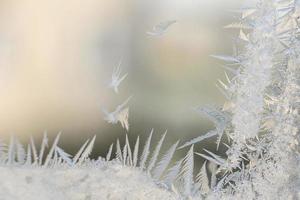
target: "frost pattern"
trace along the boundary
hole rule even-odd
[[[96,137],[86,141],[74,156],[69,154],[59,147],[60,134],[55,138],[49,150],[47,133],[46,132],[38,149],[32,136],[26,150],[16,137],[12,136],[8,144],[0,143],[0,162],[2,183],[0,187],[0,196],[6,199],[41,199],[40,191],[44,191],[47,196],[43,199],[181,199],[205,199],[212,200],[223,199],[270,200],[300,199],[299,141],[300,137],[300,43],[299,36],[300,2],[296,0],[258,0],[254,6],[233,11],[240,14],[240,21],[229,24],[225,28],[239,29],[238,44],[241,53],[232,55],[213,55],[213,57],[225,63],[224,68],[234,75],[231,79],[226,75],[228,83],[219,82],[219,87],[227,99],[223,109],[210,106],[200,107],[195,110],[211,119],[216,128],[181,145],[177,142],[169,147],[167,151],[162,154],[161,149],[166,137],[165,133],[151,153],[151,142],[154,130],[151,131],[140,152],[139,136],[132,149],[126,134],[125,145],[121,146],[119,140],[110,146],[105,158],[90,159]],[[217,135],[216,148],[224,144],[227,148],[226,157],[205,149],[194,152],[194,144]],[[119,123],[128,130],[128,111],[125,107],[127,100],[112,113],[106,112],[106,120],[111,123]],[[206,160],[195,178],[194,174],[194,160],[200,157]],[[173,157],[177,149],[183,149],[190,147],[185,157],[175,161]],[[227,135],[228,144],[222,143]],[[70,177],[70,183],[62,177]],[[116,117],[122,112],[122,119]]]

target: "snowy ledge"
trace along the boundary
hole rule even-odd
[[[1,172],[0,175],[0,196],[2,200],[82,200],[121,200],[125,199],[132,200],[151,200],[155,199],[172,200],[178,199],[175,194],[156,185],[151,178],[146,175],[146,173],[134,168],[123,166],[117,163],[109,164],[97,167],[65,168],[57,168],[53,169],[49,168],[33,167],[0,167]]]

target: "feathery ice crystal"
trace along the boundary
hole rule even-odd
[[[146,32],[149,36],[158,37],[162,36],[166,33],[168,28],[173,24],[176,23],[176,20],[169,20],[167,21],[161,22],[153,27],[151,31]]]

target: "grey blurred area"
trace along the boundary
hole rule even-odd
[[[98,155],[105,155],[110,144],[120,138],[123,144],[126,132],[119,124],[113,125],[104,121],[101,109],[106,108],[112,110],[129,96],[134,95],[130,102],[129,119],[130,128],[128,135],[133,142],[139,134],[143,143],[153,127],[156,141],[164,131],[168,130],[166,147],[177,140],[186,141],[213,128],[213,124],[193,111],[193,106],[210,105],[222,105],[225,100],[215,86],[218,79],[224,80],[224,70],[217,61],[209,55],[214,54],[232,54],[232,38],[238,33],[222,28],[236,19],[230,10],[238,8],[241,3],[237,0],[129,0],[125,1],[111,0],[30,0],[26,1],[2,0],[0,5],[0,136],[6,138],[13,134],[18,135],[25,143],[32,134],[39,142],[45,129],[51,138],[61,130],[63,133],[60,144],[67,152],[74,153],[87,138],[97,135],[95,151]],[[119,94],[115,94],[111,89],[107,88],[113,69],[118,63],[122,59],[122,70],[129,75],[122,83]],[[169,28],[162,37],[150,37],[145,33],[158,23],[168,20],[178,21]],[[211,140],[203,145],[213,145],[215,140]]]

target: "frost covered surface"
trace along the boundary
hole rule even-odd
[[[227,135],[228,139],[225,144],[228,149],[224,158],[206,150],[202,153],[195,153],[216,165],[216,169],[211,172],[215,177],[211,176],[209,192],[202,194],[202,198],[216,199],[300,199],[299,143],[300,107],[300,63],[299,32],[300,2],[295,0],[258,0],[253,7],[245,7],[237,11],[241,14],[240,21],[229,25],[224,28],[239,29],[239,38],[236,46],[240,48],[234,56],[220,55],[212,56],[226,62],[225,68],[233,75],[229,79],[227,75],[228,85],[220,81],[221,90],[228,101],[223,108],[223,115],[230,115],[229,125],[219,120],[219,111],[210,112],[209,117],[215,124],[218,136]],[[191,141],[182,146],[187,146],[205,139],[209,136],[213,136],[214,130]],[[219,139],[216,144],[219,145]]]
[[[74,156],[72,156],[59,147],[60,132],[56,137],[50,146],[46,132],[42,140],[41,145],[36,145],[34,139],[31,138],[26,150],[16,137],[12,136],[8,144],[0,143],[0,178],[6,181],[0,183],[0,199],[8,200],[29,199],[43,199],[47,200],[52,199],[79,199],[89,200],[96,199],[135,199],[139,200],[146,199],[178,199],[179,196],[169,187],[163,181],[162,175],[168,166],[175,151],[178,143],[172,145],[170,149],[160,160],[156,165],[160,148],[164,139],[165,135],[161,139],[151,157],[149,149],[151,142],[152,131],[144,147],[140,157],[139,156],[139,138],[137,140],[134,148],[130,148],[129,142],[126,135],[125,144],[122,148],[118,140],[113,151],[113,143],[109,149],[105,158],[89,159],[96,137],[86,141]],[[178,172],[169,176],[172,180],[176,179]],[[111,159],[114,153],[116,158]]]
[[[226,153],[227,157],[220,162],[220,158],[203,156],[216,163],[223,172],[219,172],[218,184],[223,186],[213,193],[210,197],[224,199],[299,199],[300,184],[299,173],[299,110],[300,92],[299,87],[300,57],[299,40],[299,1],[289,0],[262,0],[257,2],[256,6],[242,9],[241,21],[238,26],[231,27],[240,29],[240,41],[245,43],[242,53],[235,55],[234,59],[227,59],[223,55],[222,60],[232,62],[228,66],[232,65],[233,60],[239,67],[234,73],[233,77],[229,82],[229,86],[225,85],[224,89],[232,106],[226,110],[232,117],[232,126],[226,130],[230,144]],[[245,24],[249,30],[245,35]]]
[[[1,180],[5,180],[0,182],[0,197],[4,200],[20,200],[24,199],[29,200],[47,200],[54,199],[61,200],[65,199],[78,200],[117,200],[124,199],[137,200],[144,199],[142,200],[160,199],[173,200],[177,199],[174,193],[172,193],[163,188],[159,187],[144,173],[138,170],[115,163],[107,163],[96,167],[72,168],[54,168],[56,169],[40,168],[14,167],[10,168],[4,167],[0,168],[1,171],[0,176]]]
[[[59,147],[60,132],[49,146],[47,134],[45,133],[42,140],[41,145],[36,145],[34,139],[31,138],[26,150],[16,137],[12,136],[8,144],[0,142],[0,178],[6,181],[0,183],[0,199],[9,200],[28,199],[43,199],[47,200],[52,199],[85,199],[89,200],[96,199],[131,199],[135,200],[162,199],[170,200],[175,199],[180,199],[180,195],[174,185],[181,170],[181,161],[168,171],[168,169],[179,142],[174,143],[165,153],[159,151],[163,144],[166,133],[160,139],[153,152],[150,152],[151,142],[153,131],[152,130],[142,149],[138,138],[133,148],[131,148],[127,135],[125,139],[125,145],[121,147],[119,140],[109,148],[105,158],[89,159],[96,137],[86,141],[74,156],[69,154]],[[192,173],[192,165],[190,169],[184,171],[187,173]],[[189,156],[188,158],[193,162],[193,157]],[[188,179],[193,179],[192,174]],[[191,150],[190,154],[194,154]]]

